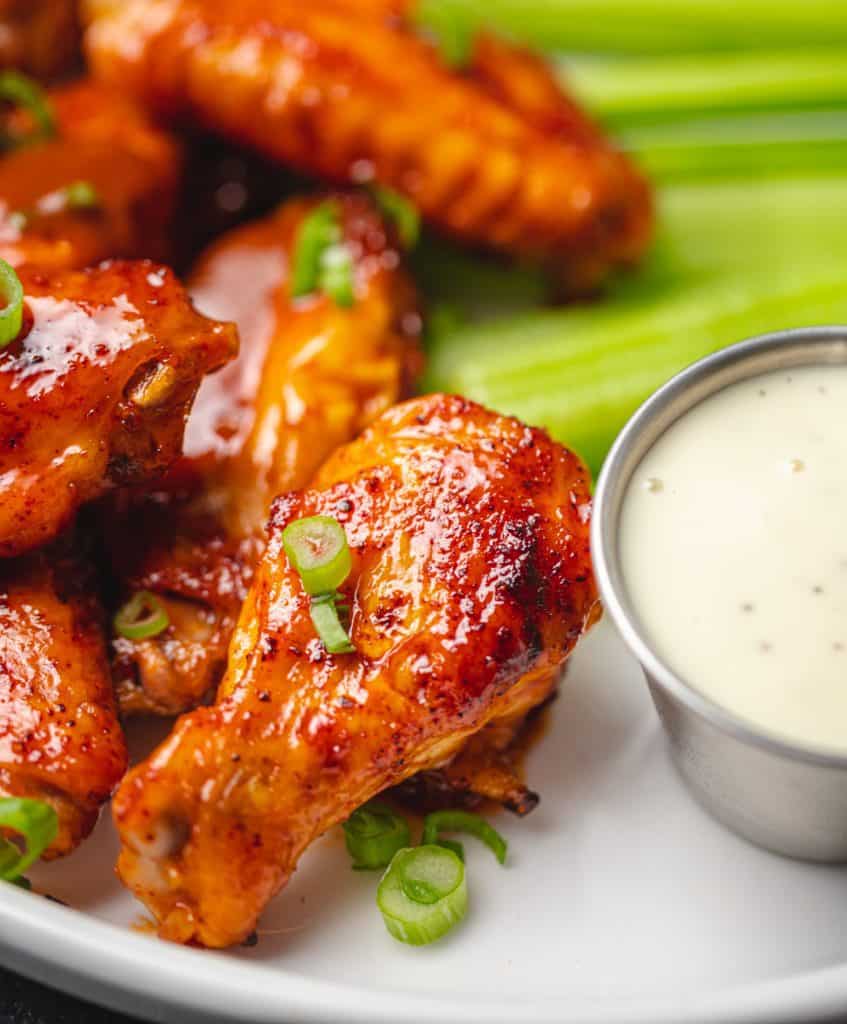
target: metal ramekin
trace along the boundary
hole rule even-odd
[[[667,733],[675,762],[694,795],[722,822],[755,843],[788,856],[817,861],[847,861],[847,755],[806,748],[759,729],[708,699],[673,671],[650,648],[624,584],[618,550],[618,524],[622,502],[634,470],[660,435],[693,406],[725,386],[761,373],[797,366],[847,363],[847,325],[778,332],[744,341],[693,364],[660,389],[637,411],[618,438],[604,466],[596,493],[592,540],[595,568],[604,605],[628,646],[643,667],[656,709]]]

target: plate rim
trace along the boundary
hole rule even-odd
[[[4,966],[83,999],[139,1016],[161,1019],[163,1011],[179,1011],[182,1020],[223,1020],[235,1022],[310,1024],[343,1020],[352,1024],[396,1024],[398,1018],[409,1024],[428,1024],[437,1019],[464,1024],[514,1024],[516,1004],[526,1024],[677,1024],[684,1020],[729,1024],[749,1024],[766,1019],[772,1024],[828,1019],[847,1010],[847,963],[730,987],[710,994],[678,994],[666,1000],[632,998],[616,1004],[583,998],[563,1006],[559,997],[483,1000],[383,991],[311,979],[278,966],[231,960],[223,953],[182,948],[49,901],[9,885],[0,906],[0,961]]]

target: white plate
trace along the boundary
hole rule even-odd
[[[33,872],[37,884],[74,907],[70,910],[7,886],[0,901],[0,959],[9,966],[76,994],[140,1015],[185,1021],[196,1017],[295,1024],[302,1021],[398,1022],[663,1021],[810,1021],[847,1011],[847,874],[844,869],[794,863],[757,850],[724,830],[691,801],[671,766],[639,670],[606,623],[579,649],[549,730],[529,758],[528,779],[542,794],[541,806],[525,822],[502,816],[497,822],[510,840],[510,865],[502,870],[486,850],[466,842],[472,905],[467,921],[441,944],[413,951],[388,937],[374,904],[375,878],[352,872],[337,829],[308,853],[291,884],[265,915],[257,947],[227,954],[177,948],[134,930],[142,911],[113,878],[115,841],[107,814],[94,837],[68,860]]]

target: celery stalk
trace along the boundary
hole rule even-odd
[[[847,50],[818,49],[803,51],[677,54],[621,59],[568,59],[559,64],[562,79],[594,113],[610,125],[632,126],[644,121],[675,119],[692,114],[793,109],[805,107],[817,109],[847,104]]]
[[[456,366],[448,381],[430,375],[430,387],[462,393],[490,407],[548,428],[553,435],[579,452],[596,474],[616,435],[630,415],[649,394],[687,364],[708,353],[750,335],[776,329],[847,321],[846,273],[815,282],[784,286],[775,293],[771,279],[756,283],[724,279],[684,288],[674,297],[658,300],[619,319],[571,322],[568,313],[540,315],[543,322],[530,325],[520,320],[504,325],[487,341],[496,346],[524,347],[527,335],[540,330],[561,340],[558,360],[535,367],[531,348],[525,348],[526,376],[522,382],[475,366],[466,373]],[[462,346],[468,339],[461,333],[450,340],[451,346]],[[610,329],[614,331],[615,344],[608,345]]]
[[[432,342],[426,388],[458,392],[551,429],[556,436],[581,452],[596,471],[612,439],[641,400],[683,366],[709,352],[754,333],[814,323],[847,321],[847,183],[832,179],[806,178],[751,187],[732,184],[668,188],[661,195],[662,228],[655,256],[642,271],[623,283],[612,297],[596,305],[527,313],[491,323],[472,324]]]
[[[835,173],[847,170],[847,110],[818,112],[809,111],[756,114],[727,114],[716,117],[697,117],[683,122],[636,126],[621,133],[619,139],[625,148],[636,154],[642,166],[651,177],[660,182],[713,177],[767,177],[816,173]]]
[[[423,23],[443,24],[448,15],[459,33],[486,26],[540,49],[564,52],[659,53],[746,49],[780,49],[819,46],[836,46],[847,43],[847,12],[843,0],[741,0],[725,0],[418,0],[418,19]]]

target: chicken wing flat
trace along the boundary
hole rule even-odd
[[[139,482],[164,471],[180,452],[186,415],[203,375],[223,364],[237,350],[236,328],[200,317],[170,270],[142,260],[135,263],[116,262],[88,270],[47,274],[25,267],[19,273],[25,296],[25,323],[18,337],[0,352],[0,557],[14,556],[43,545],[55,537],[82,503],[99,495],[111,485]]]
[[[0,0],[0,66],[20,68],[41,78],[50,78],[67,70],[74,62],[77,56],[79,37],[77,21],[77,0]]]
[[[373,0],[241,0],[90,0],[86,48],[95,73],[167,114],[192,119],[294,167],[336,183],[374,179],[406,195],[437,228],[461,241],[546,265],[559,284],[580,290],[594,285],[612,269],[639,258],[649,241],[652,217],[649,189],[628,159],[612,147],[565,96],[539,62],[502,44],[481,42],[476,63],[464,74],[446,68],[433,45],[420,37],[396,14],[399,5]]]
[[[123,712],[179,713],[199,704],[219,683],[225,664],[227,647],[264,540],[264,528],[272,499],[280,492],[305,485],[332,450],[356,436],[376,416],[407,394],[420,355],[416,340],[420,325],[415,294],[386,225],[365,194],[349,193],[318,199],[288,201],[272,217],[235,231],[211,247],[196,269],[190,288],[200,309],[239,324],[242,345],[238,359],[202,384],[187,428],[183,461],[170,492],[132,500],[106,527],[124,589],[154,591],[165,606],[171,623],[166,632],[141,642],[115,637],[114,675]],[[288,273],[301,223],[324,202],[337,204],[344,241],[355,258],[356,300],[353,308],[341,308],[322,296],[292,301],[288,291]]]
[[[41,799],[56,809],[60,830],[46,856],[67,854],[92,830],[100,805],[108,798],[126,769],[127,755],[114,701],[103,625],[91,575],[85,564],[63,541],[50,551],[0,562],[0,795]]]
[[[0,257],[15,266],[27,263],[46,269],[89,266],[106,258],[139,256],[164,260],[168,255],[168,229],[175,204],[181,164],[179,148],[167,133],[155,127],[134,104],[107,88],[85,81],[52,91],[48,97],[56,124],[56,136],[15,148],[0,157]],[[80,207],[68,199],[67,187],[81,182],[93,188],[94,204]]]
[[[181,717],[169,739],[125,778],[114,800],[114,814],[122,842],[118,874],[157,916],[163,937],[221,948],[250,934],[263,908],[289,877],[308,844],[371,797],[417,772],[443,764],[474,734],[499,717],[509,720],[544,698],[554,674],[595,616],[597,595],[589,558],[590,491],[586,467],[543,433],[461,399],[436,395],[397,405],[324,465],[311,489],[282,496],[273,504],[268,544],[242,611],[216,705]],[[282,550],[281,531],[294,520],[315,515],[334,516],[345,529],[353,557],[352,576],[341,589],[351,606],[352,654],[329,655],[316,635],[304,586]]]

